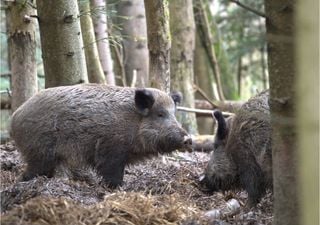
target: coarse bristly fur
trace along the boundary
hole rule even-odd
[[[57,166],[63,164],[78,178],[78,171],[88,166],[93,167],[102,176],[105,183],[111,187],[115,187],[121,184],[123,180],[124,167],[139,160],[162,153],[168,153],[180,148],[191,148],[191,139],[175,118],[175,103],[173,99],[180,100],[179,96],[170,96],[163,92],[156,89],[148,88],[141,89],[93,84],[80,84],[80,85],[57,87],[44,90],[35,95],[16,110],[12,117],[11,128],[11,135],[27,164],[27,168],[23,175],[21,180],[28,180],[39,175],[53,176]]]
[[[247,101],[235,115],[225,120],[220,111],[215,111],[214,116],[217,121],[218,125],[214,143],[214,149],[205,171],[205,178],[200,182],[212,191],[236,189],[243,188],[248,192],[249,201],[248,206],[255,206],[264,194],[267,188],[272,187],[272,161],[271,138],[271,128],[269,104],[269,91],[264,91]]]

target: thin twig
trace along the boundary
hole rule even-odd
[[[229,0],[229,1],[234,3],[243,8],[255,14],[264,18],[268,17],[265,15],[267,14],[265,14],[261,12],[246,5],[245,5],[238,0]]]

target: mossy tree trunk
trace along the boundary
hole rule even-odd
[[[297,106],[298,150],[299,168],[299,200],[301,212],[300,224],[304,224],[308,225],[319,224],[319,96],[319,17],[319,0],[298,0],[297,8],[296,27],[297,33],[296,46],[297,56],[296,60],[297,64],[297,96],[296,94]]]
[[[86,64],[89,81],[91,83],[102,83],[102,84],[106,83],[105,76],[100,62],[94,30],[91,11],[90,6],[90,0],[78,0],[80,12],[80,21],[82,34],[84,45]]]
[[[27,4],[23,4],[23,2],[18,1],[8,3],[8,14],[9,18],[8,37],[8,41],[10,53],[10,65],[11,71],[12,93],[12,111],[14,111],[24,102],[37,92],[38,87],[37,82],[36,46],[35,34],[36,30],[36,17],[35,19],[36,12],[34,8]]]
[[[149,50],[149,76],[150,86],[168,92],[170,91],[170,53],[171,43],[169,23],[169,11],[168,0],[144,0],[146,13],[147,25],[148,48]]]
[[[119,24],[122,27],[121,32],[123,40],[124,54],[124,64],[126,76],[127,85],[131,85],[139,87],[143,87],[148,85],[149,63],[148,51],[147,42],[147,28],[145,12],[144,1],[142,0],[127,0],[118,2]],[[131,83],[134,82],[135,84]]]
[[[107,84],[111,85],[115,85],[115,77],[113,69],[113,61],[111,56],[111,52],[108,37],[109,39],[108,30],[108,24],[106,12],[107,12],[106,6],[106,2],[103,0],[91,0],[91,9],[95,12],[93,16],[92,16],[94,27],[96,41],[99,55],[100,62],[104,73]]]
[[[192,0],[177,0],[169,2],[170,16],[170,27],[172,39],[171,56],[171,63],[170,67],[171,73],[171,91],[180,91],[183,96],[183,101],[181,105],[194,108],[194,89],[193,91],[194,77],[193,63],[195,44],[195,25],[194,21]],[[177,115],[178,120],[187,131],[191,134],[196,134],[198,133],[195,113],[179,112]]]
[[[270,102],[271,118],[273,130],[273,146],[273,170],[274,180],[273,184],[274,190],[274,225],[292,225],[299,224],[299,205],[297,199],[297,151],[296,138],[295,115],[295,103],[294,99],[295,93],[295,84],[294,86],[295,77],[294,42],[294,23],[293,19],[294,13],[294,0],[267,0],[265,4],[267,19],[266,23],[267,27],[268,61],[270,77]]]
[[[42,51],[42,55],[45,74],[45,86],[46,88],[50,87],[75,84],[80,83],[87,82],[88,80],[82,35],[80,25],[80,18],[77,0],[71,0],[67,1],[61,0],[52,1],[44,0],[39,0],[37,3]]]

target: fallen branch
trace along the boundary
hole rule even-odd
[[[202,100],[196,99],[195,102],[195,107],[196,109],[200,109],[213,110],[218,109],[221,111],[233,113],[237,112],[240,108],[244,102],[245,101],[230,101],[218,102],[214,103],[215,105],[216,106],[212,106],[207,100]]]
[[[211,118],[213,110],[199,109],[185,107],[179,106],[177,106],[177,110],[179,111],[192,113],[196,113],[196,116],[210,116]],[[234,114],[233,113],[227,112],[223,112],[224,117],[225,116],[229,116]]]
[[[193,151],[200,152],[204,152],[208,153],[213,150],[213,148],[214,142],[213,144],[214,139],[214,135],[199,135],[192,137],[192,139]]]

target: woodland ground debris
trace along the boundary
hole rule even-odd
[[[188,153],[178,153],[149,160],[130,167],[125,173],[126,180],[123,186],[112,191],[104,187],[98,182],[94,184],[88,184],[84,182],[70,180],[63,175],[52,178],[38,177],[26,182],[17,181],[23,170],[24,166],[14,145],[10,142],[0,146],[1,172],[0,170],[1,186],[1,224],[97,224],[217,224],[221,225],[234,224],[272,224],[272,196],[269,192],[254,209],[245,210],[244,205],[247,200],[247,194],[243,191],[216,192],[210,196],[199,188],[199,178],[209,159],[209,154],[200,152]],[[241,205],[240,209],[235,215],[222,215],[217,218],[208,218],[204,215],[211,210],[222,210],[230,199],[236,199]]]

